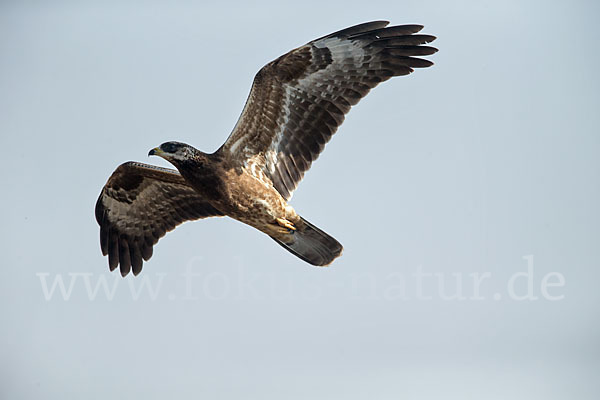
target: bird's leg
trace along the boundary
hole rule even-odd
[[[282,227],[289,229],[287,230],[295,231],[296,229],[296,228],[291,222],[286,219],[282,218],[277,218],[276,220],[278,224]]]

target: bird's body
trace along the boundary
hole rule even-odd
[[[434,40],[434,36],[417,34],[423,27],[419,25],[388,26],[388,21],[374,21],[350,27],[312,41],[287,53],[264,66],[256,75],[247,101],[240,117],[228,139],[215,153],[206,154],[184,143],[167,142],[149,152],[164,158],[176,167],[177,171],[135,162],[122,163],[113,173],[104,187],[96,204],[96,218],[100,226],[101,253],[108,256],[111,271],[119,266],[123,277],[132,270],[136,275],[141,271],[143,262],[152,256],[153,247],[163,235],[185,221],[215,216],[228,216],[264,232],[293,254],[313,265],[328,265],[343,252],[339,242],[298,215],[288,202],[301,179],[343,121],[346,113],[374,87],[392,77],[410,74],[416,68],[429,67],[433,63],[417,57],[435,53],[437,49],[423,45]]]
[[[229,160],[221,151],[211,154],[206,154],[192,148],[193,156],[184,162],[172,161],[185,180],[204,198],[216,209],[225,215],[247,224],[263,232],[280,240],[287,241],[291,231],[302,225],[302,220],[262,173],[258,169],[246,166],[239,166]],[[284,225],[287,220],[292,226],[287,229]]]

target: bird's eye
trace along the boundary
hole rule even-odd
[[[162,150],[166,152],[167,153],[171,153],[171,154],[175,153],[178,149],[179,146],[175,143],[171,142],[168,142],[161,145]]]

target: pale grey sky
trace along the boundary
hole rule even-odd
[[[0,130],[3,141],[2,241],[4,278],[0,282],[0,397],[13,399],[200,398],[235,399],[367,399],[596,399],[600,393],[600,262],[599,107],[600,103],[598,3],[590,1],[417,1],[272,2],[205,4],[198,2],[2,2],[0,9]],[[438,36],[434,67],[383,83],[354,109],[295,193],[292,204],[301,214],[344,244],[345,252],[328,270],[310,267],[255,230],[233,220],[217,219],[185,224],[163,238],[140,276],[124,278],[108,271],[107,260],[101,256],[93,208],[102,185],[117,165],[130,159],[166,166],[163,160],[145,157],[149,149],[167,140],[181,140],[209,152],[224,142],[240,113],[255,73],[266,63],[298,45],[344,27],[375,19],[389,19],[394,24],[425,24],[424,32]]]

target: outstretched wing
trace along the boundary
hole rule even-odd
[[[415,57],[434,54],[438,49],[422,45],[435,40],[434,36],[417,34],[423,26],[411,25],[387,27],[387,21],[375,21],[351,27],[315,40],[284,55],[268,64],[256,74],[248,100],[232,133],[220,150],[244,166],[260,172],[270,180],[281,195],[288,200],[311,164],[323,150],[325,145],[343,121],[346,113],[376,85],[392,77],[411,73],[415,68],[432,66],[432,62]]]
[[[107,181],[97,201],[95,211],[96,219],[100,227],[100,239],[102,254],[109,257],[109,265],[111,272],[119,265],[122,276],[127,275],[131,269],[136,276],[141,271],[143,262],[152,256],[153,248],[160,238],[183,222],[222,214],[205,201],[181,176],[178,171],[135,162],[128,162],[119,166]]]

